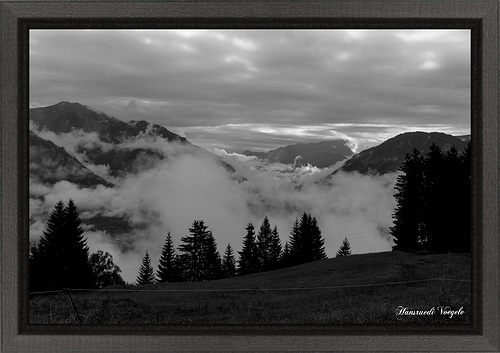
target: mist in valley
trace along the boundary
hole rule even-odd
[[[147,250],[151,254],[153,267],[156,267],[166,235],[170,231],[176,248],[180,243],[180,239],[187,234],[194,220],[204,220],[213,233],[221,255],[229,242],[235,251],[241,250],[246,225],[251,222],[257,231],[266,215],[272,226],[277,225],[282,245],[288,240],[294,221],[306,212],[316,217],[325,240],[325,249],[328,256],[333,257],[346,236],[354,253],[390,251],[393,242],[387,230],[392,223],[391,215],[395,206],[394,195],[395,173],[378,176],[339,172],[327,178],[342,162],[329,168],[322,169],[309,165],[272,163],[219,149],[210,154],[203,150],[176,143],[169,143],[162,139],[145,136],[121,143],[120,148],[137,148],[144,145],[167,156],[153,167],[145,160],[145,167],[121,177],[111,176],[107,165],[93,165],[89,163],[83,147],[117,148],[103,142],[94,134],[76,130],[62,135],[40,130],[34,130],[39,136],[63,147],[74,155],[96,174],[113,183],[115,187],[98,186],[94,188],[83,188],[64,180],[51,185],[45,185],[32,178],[30,185],[30,241],[37,241],[43,233],[46,220],[56,202],[72,199],[76,204],[85,227],[87,242],[91,252],[101,250],[109,252],[122,271],[125,281],[134,283],[143,256]],[[123,218],[132,230],[114,237],[93,226],[90,221],[96,216]],[[221,165],[221,160],[232,166],[235,171],[229,171]]]

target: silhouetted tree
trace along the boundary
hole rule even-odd
[[[414,149],[412,153],[405,156],[405,160],[402,164],[399,169],[403,173],[397,177],[397,182],[395,187],[396,191],[395,197],[397,204],[394,215],[393,213],[394,225],[390,228],[390,232],[394,239],[393,250],[402,250],[417,249],[420,244],[427,242],[427,231],[425,225],[424,204],[425,194],[423,189],[425,164],[424,158],[418,149]]]
[[[351,255],[351,249],[350,244],[347,239],[346,237],[343,241],[336,254],[336,257],[339,257]]]
[[[326,258],[327,257],[325,251],[323,238],[315,217],[312,217],[310,214],[304,213],[300,221],[296,220],[292,229],[290,239],[290,250],[292,261],[294,265]]]
[[[280,260],[280,267],[284,268],[289,267],[293,265],[290,249],[288,242],[285,242]]]
[[[272,231],[270,240],[269,253],[269,259],[268,268],[269,270],[273,270],[279,268],[282,251],[281,241],[280,239],[278,230],[276,225],[275,225]]]
[[[180,257],[181,276],[184,281],[197,281],[214,279],[220,277],[221,273],[221,261],[220,256],[217,250],[217,245],[211,231],[208,229],[203,220],[195,220],[191,228],[189,230],[191,235],[181,238],[182,244],[178,247],[181,252]]]
[[[449,223],[452,220],[445,216],[446,208],[452,205],[448,205],[447,193],[448,185],[451,181],[447,176],[447,165],[445,156],[440,147],[433,143],[430,147],[430,151],[426,154],[424,174],[425,174],[424,183],[424,219],[427,241],[422,243],[420,246],[427,250],[442,252],[447,250],[447,242],[446,235],[449,231]]]
[[[174,282],[179,280],[178,267],[175,251],[172,238],[170,232],[168,232],[160,257],[159,262],[158,269],[156,274],[158,282]]]
[[[90,258],[90,262],[94,276],[95,280],[95,284],[97,288],[100,288],[112,285],[123,285],[126,283],[120,275],[121,271],[120,267],[114,264],[112,255],[107,252],[103,252],[102,250],[99,250],[95,253],[91,254]]]
[[[238,252],[239,256],[238,265],[238,275],[245,275],[253,273],[258,272],[259,268],[259,259],[258,250],[256,242],[255,233],[254,227],[252,223],[249,223],[246,228],[246,234],[244,238],[241,252]]]
[[[140,267],[138,276],[136,281],[137,285],[142,285],[151,284],[155,283],[155,279],[154,272],[153,268],[151,264],[151,259],[147,250],[146,253],[142,261],[141,267]]]
[[[271,251],[270,253],[272,238],[272,230],[270,225],[269,220],[266,215],[263,221],[257,235],[257,244],[260,262],[259,271],[265,271],[269,270],[271,261]]]
[[[30,290],[49,290],[67,288],[91,288],[95,286],[95,281],[89,259],[89,251],[76,207],[73,201],[69,200],[67,207],[61,200],[56,204],[47,222],[47,228],[37,245],[31,248],[30,261],[30,274],[34,277],[30,281]]]
[[[229,242],[225,251],[222,263],[222,269],[223,277],[226,278],[234,277],[236,274],[236,262],[234,256],[233,250]]]
[[[202,270],[203,273],[202,278],[204,280],[210,280],[217,279],[222,277],[222,263],[220,255],[217,249],[217,244],[213,235],[211,231],[208,231],[205,241],[203,249],[203,253]]]
[[[411,154],[407,154],[404,162],[400,168],[403,174],[398,177],[395,196],[397,203],[396,211],[393,215],[394,225],[389,229],[395,240],[394,250],[423,250],[434,252],[463,251],[470,251],[471,227],[470,229],[471,211],[470,205],[471,197],[471,183],[470,146],[460,155],[453,146],[446,154],[434,143],[424,156],[417,149]]]

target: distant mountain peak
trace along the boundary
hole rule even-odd
[[[74,103],[63,101],[54,105],[45,107],[34,108],[30,109],[30,120],[40,129],[45,129],[57,133],[67,133],[73,130],[81,130],[85,132],[95,132],[103,142],[113,143],[116,144],[134,137],[141,133],[145,132],[147,128],[151,127],[151,133],[166,139],[170,142],[188,143],[186,139],[170,131],[164,127],[156,124],[151,124],[143,120],[135,121],[132,123],[128,123],[95,110],[79,103]]]
[[[379,145],[360,152],[351,157],[339,170],[349,172],[358,172],[364,174],[383,174],[397,171],[399,167],[404,160],[407,153],[411,153],[415,148],[424,153],[428,152],[430,146],[434,143],[443,149],[443,151],[447,151],[453,147],[460,151],[466,147],[467,143],[459,138],[440,132],[427,132],[418,131],[403,133],[387,140]]]
[[[345,159],[354,153],[348,146],[348,141],[343,139],[336,139],[334,140],[329,140],[312,143],[308,143],[300,142],[292,145],[284,146],[278,148],[267,152],[254,152],[246,150],[242,154],[249,156],[255,156],[262,159],[266,159],[270,162],[275,163],[280,163],[298,165],[305,165],[309,164],[321,168],[329,167],[340,161]]]

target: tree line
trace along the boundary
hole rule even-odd
[[[149,252],[144,256],[137,279],[138,285],[160,282],[191,282],[227,278],[274,270],[326,258],[323,238],[315,217],[305,212],[300,219],[296,219],[288,241],[282,246],[277,226],[271,227],[268,217],[265,217],[257,233],[253,224],[249,223],[245,228],[246,233],[243,239],[242,250],[238,252],[240,258],[236,261],[234,251],[229,243],[222,258],[217,249],[217,245],[212,233],[203,220],[195,220],[189,230],[189,235],[181,238],[181,243],[176,252],[170,232],[167,236],[159,260],[158,270],[154,273]]]
[[[390,230],[394,238],[394,250],[434,252],[471,252],[471,153],[470,143],[461,154],[453,146],[449,151],[445,152],[434,143],[428,152],[424,154],[415,148],[412,153],[407,154],[399,170],[404,173],[397,177],[395,198],[398,204],[393,215],[394,223]]]
[[[265,217],[257,233],[253,224],[249,223],[245,228],[246,233],[243,239],[242,250],[238,252],[239,257],[237,261],[233,249],[229,243],[220,257],[214,236],[203,220],[195,220],[189,230],[189,234],[181,238],[181,244],[175,249],[170,231],[167,235],[159,261],[158,269],[154,271],[148,251],[143,258],[136,283],[139,285],[160,282],[202,281],[232,277],[268,271],[326,258],[324,240],[315,217],[305,213],[301,217],[296,219],[287,242],[282,246],[277,226],[271,227],[268,217]],[[81,221],[74,202],[70,199],[66,206],[61,200],[54,207],[46,223],[46,229],[39,241],[30,247],[29,260],[29,286],[31,292],[36,291],[57,290],[67,288],[100,288],[111,285],[126,284],[120,274],[121,270],[113,261],[112,255],[101,250],[90,254]],[[346,238],[336,256],[350,255],[350,247]]]

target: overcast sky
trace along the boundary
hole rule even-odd
[[[265,150],[299,142],[311,142],[340,137],[348,138],[360,150],[406,131],[439,131],[457,135],[470,133],[470,31],[408,31],[274,30],[222,31],[42,30],[32,30],[30,36],[30,107],[51,105],[63,100],[81,103],[126,121],[141,119],[160,124],[206,148],[221,148],[231,152],[240,152],[246,149]]]

